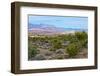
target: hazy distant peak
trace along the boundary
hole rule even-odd
[[[53,25],[45,24],[35,24],[29,23],[28,27],[29,29],[34,28],[57,28]]]
[[[40,24],[43,28],[48,27],[46,28],[56,27],[54,25],[46,24]]]

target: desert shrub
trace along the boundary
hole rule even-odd
[[[84,32],[75,32],[75,36],[79,39],[77,40],[84,40],[88,38],[88,37],[87,33],[83,31]]]
[[[52,42],[52,46],[54,49],[58,49],[61,48],[61,42],[59,40],[55,39],[53,39]]]
[[[79,42],[80,45],[78,45],[82,47],[80,48],[87,48],[88,38],[88,37],[87,33],[83,31],[84,32],[75,32],[75,34],[73,38],[71,40],[72,43],[76,42],[74,41]],[[75,39],[76,39],[76,40],[75,41]]]
[[[54,44],[53,47],[54,48],[58,49],[61,48],[61,44],[62,43],[58,42]]]
[[[28,40],[31,41],[32,39],[32,38],[28,36]]]
[[[87,48],[88,40],[86,38],[85,40],[81,40],[80,42],[82,46],[82,48]]]
[[[37,37],[32,37],[32,40],[33,42],[37,40]]]
[[[88,39],[85,39],[84,42],[83,46],[86,48],[88,47]]]
[[[83,48],[87,48],[88,38],[88,37],[87,33],[83,31],[84,32],[76,32],[75,35],[79,41],[82,47]]]
[[[78,54],[78,52],[80,48],[78,43],[72,43],[68,45],[66,49],[66,51],[69,55],[69,57],[73,57]]]
[[[67,38],[71,43],[75,42],[79,42],[78,41],[77,37],[73,34],[68,34]]]
[[[29,59],[33,57],[37,54],[39,50],[34,46],[30,45],[28,48],[28,57]]]
[[[50,48],[49,51],[56,51],[56,48]]]
[[[53,37],[55,38],[51,38],[49,41],[50,45],[51,43],[51,49],[50,47],[49,51],[55,51],[60,48],[61,48],[61,41],[57,38]]]

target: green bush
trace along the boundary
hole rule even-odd
[[[54,49],[58,49],[61,48],[61,42],[59,40],[55,39],[53,40],[52,41],[52,46]]]
[[[79,41],[82,46],[82,48],[87,48],[88,38],[88,37],[87,33],[83,31],[84,32],[76,32],[75,35]]]
[[[68,38],[68,39],[71,43],[75,42],[79,42],[78,41],[77,37],[73,34],[69,34],[67,38]]]
[[[33,57],[37,54],[39,50],[34,46],[29,46],[28,49],[28,57],[29,59]]]
[[[79,39],[77,40],[84,40],[88,38],[88,37],[87,33],[83,31],[84,32],[75,32],[75,36]]]
[[[66,53],[70,54],[69,55],[69,57],[73,57],[78,54],[78,52],[80,48],[79,44],[77,43],[72,43],[68,45],[66,49]]]
[[[86,38],[85,40],[81,40],[80,42],[82,46],[82,48],[87,48],[88,46],[87,47],[88,41]]]
[[[54,48],[50,48],[49,51],[56,51],[56,49]]]

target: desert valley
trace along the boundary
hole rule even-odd
[[[29,49],[28,54],[28,60],[46,60],[61,59],[70,59],[75,58],[73,59],[80,58],[87,58],[88,54],[88,38],[87,31],[89,30],[85,29],[81,29],[69,28],[59,28],[52,25],[44,24],[29,24],[28,31],[28,51]]]

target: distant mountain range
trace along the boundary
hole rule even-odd
[[[55,27],[54,25],[42,24],[33,24],[29,23],[28,28],[28,30],[29,34],[34,35],[34,34],[45,35],[45,34],[48,35],[57,34],[68,31],[68,32],[71,31],[89,31],[87,29],[83,29],[69,28],[63,28]]]

